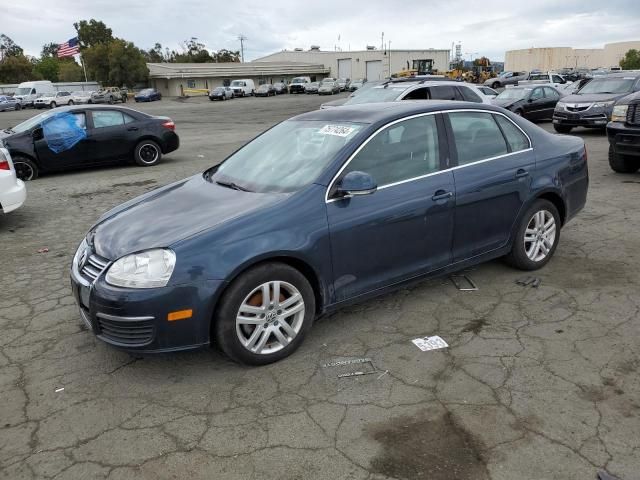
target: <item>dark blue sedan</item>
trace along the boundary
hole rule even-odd
[[[151,88],[147,89],[144,89],[138,92],[134,97],[136,102],[149,102],[157,100],[161,100],[162,96],[157,90]]]
[[[205,172],[148,193],[119,206],[102,216],[79,246],[71,267],[72,288],[85,323],[102,341],[132,352],[162,352],[197,348],[214,343],[235,361],[262,365],[284,358],[298,347],[317,316],[356,301],[383,294],[415,280],[455,271],[501,256],[518,269],[535,270],[548,263],[558,245],[561,228],[585,206],[588,184],[587,155],[582,139],[553,135],[503,109],[474,103],[409,101],[335,108],[310,112],[276,125],[214,167]]]

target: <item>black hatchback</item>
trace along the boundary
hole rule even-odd
[[[10,151],[18,178],[25,180],[34,180],[41,173],[134,161],[141,166],[153,166],[160,162],[162,156],[179,148],[179,138],[175,131],[175,123],[168,117],[153,116],[124,107],[88,105],[60,108],[37,115],[14,127],[9,128],[0,133],[0,142]]]

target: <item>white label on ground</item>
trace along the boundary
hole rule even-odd
[[[447,348],[448,344],[439,336],[432,336],[430,337],[418,338],[411,340],[415,345],[423,351],[435,350],[436,349]]]

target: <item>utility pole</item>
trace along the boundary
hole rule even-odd
[[[381,39],[381,50],[384,50],[384,32],[382,32]]]
[[[248,39],[243,34],[239,34],[241,35],[238,35],[238,40],[240,41],[241,45],[241,63],[244,63],[244,51],[243,42]]]

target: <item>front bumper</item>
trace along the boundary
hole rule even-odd
[[[17,179],[14,187],[0,193],[0,203],[2,210],[5,214],[15,210],[22,206],[26,199],[26,188],[24,182],[21,180]]]
[[[598,128],[605,127],[609,121],[609,117],[607,113],[603,111],[594,111],[590,109],[577,112],[573,112],[555,109],[553,115],[553,124],[558,125],[574,127],[585,127]]]
[[[640,156],[640,125],[633,126],[620,122],[610,122],[607,126],[607,134],[609,143],[617,154],[632,156]]]
[[[216,301],[225,284],[223,281],[207,280],[187,284],[148,289],[129,289],[110,286],[104,280],[104,273],[110,264],[93,280],[86,278],[73,264],[70,275],[72,292],[78,306],[80,317],[85,325],[98,339],[119,349],[134,353],[154,353],[196,349],[208,345],[210,341],[210,326]],[[193,314],[191,318],[175,321],[168,321],[168,313],[192,308]]]

